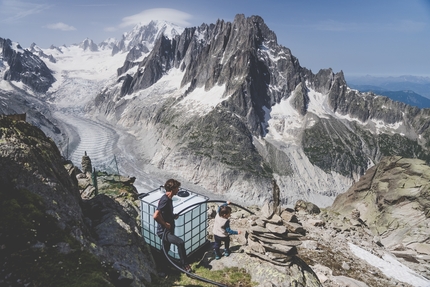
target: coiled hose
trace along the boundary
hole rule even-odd
[[[164,243],[167,232],[166,228],[163,233],[162,240],[162,249],[164,254],[170,263],[176,268],[182,272],[188,274],[186,275],[190,277],[198,280],[204,282],[215,285],[216,286],[224,287],[228,287],[227,285],[214,281],[201,277],[191,272],[189,272],[175,264],[170,258],[170,257],[164,247]],[[185,208],[175,215],[177,215],[178,216],[185,211],[193,207],[204,203],[215,202],[221,203],[225,203],[227,201],[215,200],[207,200],[209,201],[204,201],[193,204]],[[254,214],[253,212],[237,204],[231,203],[229,205],[237,206],[238,207],[250,213],[250,214]]]

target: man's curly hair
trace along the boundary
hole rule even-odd
[[[169,192],[176,188],[179,188],[181,184],[180,182],[174,179],[169,179],[169,181],[168,179],[164,185],[164,189],[165,187],[166,192]]]

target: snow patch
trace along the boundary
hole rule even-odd
[[[388,254],[385,254],[380,258],[361,248],[351,243],[348,243],[350,248],[354,255],[364,260],[373,266],[378,268],[387,276],[412,285],[416,287],[430,287],[430,280],[428,280],[401,263],[394,257]]]
[[[297,132],[301,130],[303,122],[303,117],[294,109],[290,103],[291,98],[287,99],[283,98],[280,103],[273,105],[269,116],[266,111],[265,117],[270,118],[267,122],[268,126],[267,129],[268,133],[267,133],[265,138],[270,139],[281,141],[285,143],[290,143],[295,141]]]
[[[328,107],[327,100],[327,96],[312,89],[309,89],[308,96],[310,101],[308,107],[308,112],[311,112],[315,114],[321,118],[329,118],[329,116],[327,115],[334,116],[334,114],[330,108]]]
[[[12,42],[11,48],[17,53],[19,53],[23,54],[24,52],[24,50],[20,47],[19,43],[15,42]]]
[[[407,129],[406,128],[403,122],[397,122],[392,124],[386,123],[382,120],[378,119],[371,119],[365,122],[362,121],[356,118],[354,118],[349,115],[342,115],[338,113],[336,113],[336,118],[341,119],[348,120],[346,121],[352,122],[354,121],[358,123],[364,127],[368,128],[371,133],[375,134],[390,133],[398,133],[403,136],[406,134],[400,132],[399,131]]]
[[[188,85],[181,88],[180,86],[184,73],[179,69],[173,68],[158,81],[151,86],[146,89],[138,91],[124,97],[125,100],[135,99],[136,97],[141,99],[155,95],[160,96],[166,95],[172,96],[177,98],[183,94],[188,87]]]
[[[198,115],[203,116],[207,114],[211,111],[220,103],[226,99],[226,97],[223,97],[225,90],[225,84],[219,86],[215,86],[206,92],[204,87],[194,89],[194,91],[187,95],[179,104],[186,110],[190,112]]]
[[[49,49],[42,49],[46,55],[51,55],[55,58],[56,62],[45,61],[48,68],[54,72],[54,76],[56,80],[46,94],[55,94],[55,104],[62,108],[82,106],[95,97],[103,86],[111,80],[116,78],[116,72],[117,68],[122,66],[126,57],[126,53],[119,53],[113,56],[109,50],[103,50],[94,52],[90,51],[85,51],[77,45],[67,47],[63,46],[59,48]]]

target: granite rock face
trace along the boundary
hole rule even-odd
[[[329,206],[337,194],[343,192],[367,170],[386,155],[415,156],[424,160],[430,159],[426,143],[430,137],[428,110],[422,110],[369,93],[360,93],[348,87],[342,71],[335,73],[330,69],[322,69],[315,74],[302,66],[289,49],[278,44],[275,33],[269,29],[261,17],[237,15],[232,23],[220,20],[215,23],[191,27],[169,37],[164,35],[157,38],[147,57],[141,60],[127,60],[118,72],[118,80],[114,86],[105,88],[88,107],[88,111],[137,135],[142,156],[159,168],[177,173],[182,177],[218,194],[228,194],[234,201],[262,203],[271,197],[269,191],[273,179],[277,180],[281,193],[281,203],[291,205],[303,197],[322,206]],[[290,114],[286,115],[279,111],[287,109]]]
[[[17,214],[13,220],[24,220],[29,210],[35,212],[36,205],[40,207],[32,221],[33,229],[22,223],[19,228],[13,227],[8,233],[8,224],[3,217],[10,215],[2,213],[0,241],[2,242],[2,259],[5,263],[0,273],[0,285],[15,286],[17,282],[34,285],[41,280],[37,274],[44,274],[53,280],[62,276],[52,271],[52,263],[56,266],[63,263],[58,261],[60,254],[65,254],[66,258],[62,260],[66,269],[69,263],[67,257],[74,263],[85,252],[93,255],[97,263],[85,270],[86,274],[95,274],[102,268],[103,286],[143,286],[147,282],[151,282],[151,274],[155,274],[155,266],[146,244],[141,236],[137,218],[139,213],[134,203],[136,197],[133,190],[129,188],[131,195],[120,195],[115,199],[104,195],[92,196],[87,201],[81,198],[77,180],[78,170],[69,162],[65,164],[55,143],[39,129],[23,121],[14,121],[5,117],[0,117],[0,195],[3,200],[10,198]],[[29,271],[12,263],[16,256],[24,256],[29,249],[40,252],[40,263],[37,259]],[[10,243],[10,235],[17,230],[23,232],[29,236]],[[30,205],[25,202],[32,198],[37,198],[36,204]],[[125,185],[131,185],[134,179],[123,179]],[[52,227],[43,229],[45,222],[52,222]],[[85,283],[87,278],[83,276],[80,280]],[[45,236],[49,236],[47,240],[42,240]],[[38,270],[35,275],[31,270]],[[39,221],[39,217],[43,218],[43,222]],[[63,238],[57,234],[64,234]]]
[[[21,82],[29,87],[34,91],[38,93],[45,93],[52,85],[56,81],[52,73],[41,59],[30,51],[22,49],[19,45],[14,45],[11,40],[0,38],[0,54],[3,60],[7,62],[8,68],[4,73],[3,79],[9,81],[14,81]]]
[[[360,218],[370,229],[374,235],[379,237],[381,244],[392,250],[406,251],[411,250],[418,259],[420,254],[430,256],[430,239],[428,235],[430,231],[430,168],[424,161],[417,159],[411,159],[394,156],[383,158],[380,163],[369,169],[364,176],[345,193],[337,197],[330,209],[341,214],[347,218],[351,218],[353,213],[359,211]]]

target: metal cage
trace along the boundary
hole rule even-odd
[[[181,213],[175,224],[175,235],[184,240],[187,255],[195,251],[207,242],[207,205],[208,197],[204,196],[182,188],[179,191],[173,198],[174,213],[178,213],[186,208],[186,212]],[[162,251],[161,240],[157,234],[157,222],[153,219],[153,215],[158,205],[158,201],[165,192],[164,187],[160,187],[147,193],[143,193],[139,196],[141,208],[142,234],[145,241],[151,246]],[[176,246],[172,244],[168,254],[174,258],[179,259],[178,251]],[[200,202],[202,203],[188,209],[189,206]]]

